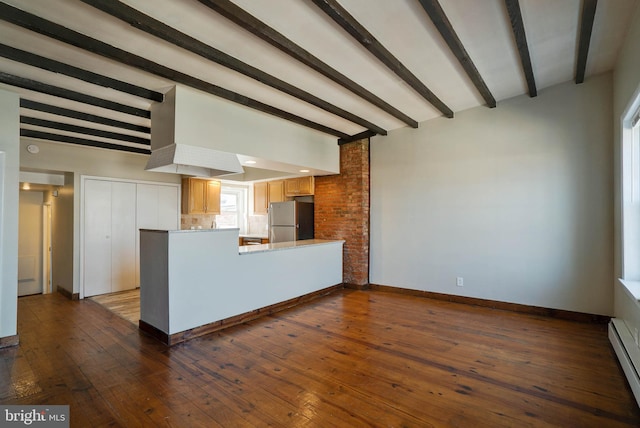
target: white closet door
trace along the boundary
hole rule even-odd
[[[156,229],[158,226],[158,186],[150,184],[137,184],[136,207],[137,205],[137,225],[138,229]]]
[[[137,219],[136,242],[136,285],[140,286],[140,276],[139,229],[149,229],[172,230],[178,229],[179,202],[178,195],[178,186],[172,186],[149,184],[137,184]]]
[[[112,196],[111,217],[112,231],[111,252],[112,256],[111,269],[112,275],[111,288],[112,292],[134,289],[136,285],[136,237],[137,233],[136,222],[136,184],[125,182],[112,182]]]
[[[137,184],[137,200],[136,204],[137,208],[136,252],[136,284],[140,287],[140,234],[139,229],[158,229],[158,186],[147,184]]]
[[[157,186],[158,190],[158,221],[157,228],[163,230],[178,230],[179,228],[178,220],[179,212],[179,206],[178,187],[174,186],[164,186]]]
[[[111,278],[112,274],[111,265],[111,182],[99,180],[86,180],[84,188],[84,206],[83,210],[84,220],[84,269],[83,280],[85,297],[107,293],[111,292]]]

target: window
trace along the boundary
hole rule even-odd
[[[244,186],[227,185],[223,183],[221,187],[221,199],[220,214],[216,216],[216,228],[240,228],[240,234],[245,234],[247,229],[247,193],[248,188]]]
[[[635,102],[633,109],[629,109],[633,114],[628,114],[623,118],[622,135],[623,142],[622,151],[622,168],[623,176],[622,199],[623,208],[622,212],[623,220],[622,226],[623,232],[623,266],[622,279],[629,281],[640,281],[640,105],[640,94]]]

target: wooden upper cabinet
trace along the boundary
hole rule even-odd
[[[285,196],[289,197],[292,196],[305,196],[314,194],[314,176],[306,176],[304,177],[299,177],[285,180],[284,183],[285,192]]]
[[[254,207],[254,214],[267,214],[268,210],[268,186],[267,182],[257,182],[253,184],[254,193],[253,191]]]
[[[184,178],[182,181],[182,214],[220,214],[220,194],[221,184],[219,181],[196,178]]]
[[[207,181],[206,190],[205,213],[210,214],[220,214],[221,210],[220,207],[221,185],[220,181],[212,180]]]
[[[275,180],[267,182],[268,192],[268,203],[275,202],[281,202],[285,201],[284,180]]]
[[[267,214],[268,210],[269,204],[273,202],[281,202],[286,201],[288,197],[314,195],[314,176],[306,176],[283,180],[275,180],[264,182],[257,182],[253,184],[254,214]]]

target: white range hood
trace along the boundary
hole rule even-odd
[[[252,175],[245,172],[241,162],[254,161],[252,169],[268,170],[277,176],[297,174],[303,169],[314,175],[339,174],[339,149],[335,137],[304,127],[193,89],[181,86],[174,86],[163,90],[165,97],[163,102],[151,104],[151,154],[145,169],[150,171],[209,177],[223,177],[243,181]]]
[[[218,177],[233,174],[243,173],[244,170],[240,163],[236,154],[224,152],[202,147],[174,143],[164,147],[153,150],[145,168],[147,171],[171,173],[207,177]]]

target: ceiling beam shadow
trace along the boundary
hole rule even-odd
[[[8,85],[62,98],[100,107],[107,109],[148,119],[151,115],[150,111],[99,98],[63,88],[28,79],[2,72],[0,72],[0,82]]]
[[[318,131],[341,138],[348,137],[348,134],[314,122],[221,87],[167,67],[85,35],[11,6],[0,2],[0,19],[90,52],[116,61],[120,63],[202,91],[245,106]]]
[[[164,101],[164,94],[144,88],[92,72],[35,54],[6,45],[0,43],[0,56],[18,62],[56,73],[62,74],[71,77],[90,83],[122,92],[150,100],[160,102]]]
[[[127,152],[145,154],[149,155],[151,153],[150,149],[109,143],[76,137],[33,130],[21,128],[20,131],[20,136],[22,137],[39,139],[47,141],[51,141],[100,148],[122,151]]]
[[[584,82],[586,68],[589,49],[597,5],[597,0],[583,0],[580,27],[580,31],[576,69],[575,83],[579,84]]]
[[[452,52],[458,60],[476,88],[485,101],[488,107],[493,108],[497,106],[496,101],[466,50],[441,6],[438,0],[419,0],[421,5]]]
[[[505,4],[510,20],[513,33],[515,39],[528,88],[529,96],[532,97],[537,97],[537,90],[529,52],[520,6],[518,0],[504,0]]]
[[[290,56],[301,62],[317,72],[335,82],[392,116],[414,128],[418,128],[418,122],[405,114],[325,63],[275,30],[259,20],[228,0],[198,0],[204,5]]]
[[[150,139],[131,135],[118,133],[109,131],[91,128],[70,124],[54,121],[26,116],[20,115],[20,123],[25,124],[58,130],[61,130],[81,134],[106,138],[144,145],[150,146]]]
[[[113,127],[135,131],[150,134],[150,127],[130,123],[87,113],[61,107],[35,101],[29,100],[24,98],[20,98],[20,107],[27,109],[81,120],[105,125]]]
[[[452,118],[454,115],[453,111],[447,106],[387,49],[362,25],[352,16],[335,0],[312,0],[316,5],[348,33],[392,71],[401,78],[420,95],[442,113],[445,117]]]
[[[171,27],[135,9],[118,1],[108,0],[81,0],[81,1],[125,22],[136,28],[198,55],[206,59],[233,70],[294,97],[344,119],[360,125],[382,135],[388,135],[386,130],[346,110],[340,108],[312,94],[298,88],[261,70],[239,60],[217,49]]]

